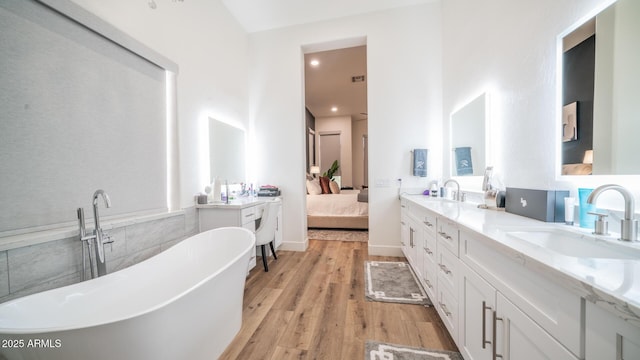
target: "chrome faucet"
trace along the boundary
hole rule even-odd
[[[456,191],[454,196],[454,200],[456,201],[460,201],[460,186],[458,182],[454,179],[449,179],[444,182],[443,187],[446,188],[448,183],[454,183],[456,186]]]
[[[110,200],[107,194],[102,190],[97,190],[93,195],[93,210],[95,227],[92,235],[86,235],[84,212],[83,208],[78,208],[77,211],[79,226],[79,236],[83,246],[82,253],[83,264],[82,273],[82,280],[85,280],[85,274],[86,260],[84,246],[86,242],[89,260],[89,264],[92,278],[95,277],[92,252],[95,252],[96,267],[97,271],[97,276],[102,276],[106,274],[106,260],[104,252],[104,245],[113,243],[109,235],[104,232],[100,225],[98,206],[98,197],[101,195],[107,208],[111,206]]]
[[[595,204],[597,199],[601,193],[607,190],[616,190],[623,196],[625,203],[624,219],[621,220],[621,240],[626,241],[634,241],[638,240],[638,220],[634,219],[635,203],[633,195],[625,188],[619,185],[612,184],[608,184],[597,187],[590,195],[587,200],[587,203],[591,204]]]
[[[96,257],[96,261],[98,273],[98,276],[106,275],[106,261],[104,251],[104,244],[108,241],[110,241],[110,237],[105,235],[100,225],[98,207],[98,197],[102,195],[106,208],[110,208],[111,204],[110,200],[107,194],[101,189],[94,191],[93,198],[93,202],[94,224],[95,224],[94,233],[96,240],[95,245]]]

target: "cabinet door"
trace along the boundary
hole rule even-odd
[[[433,302],[437,296],[436,289],[438,268],[436,264],[436,239],[433,231],[423,231],[423,236],[422,249],[417,250],[423,252],[423,256],[422,281],[425,286],[424,287],[429,297]]]
[[[275,239],[275,249],[279,248],[283,240],[283,236],[282,227],[283,223],[282,216],[282,206],[279,206],[278,209],[276,226]]]
[[[607,311],[590,302],[587,302],[586,311],[586,360],[606,359],[625,360],[636,359],[640,359],[640,329]]]
[[[573,360],[578,360],[575,356],[502,295],[498,291],[497,296],[497,311],[494,315],[493,323],[495,327],[495,332],[494,343],[497,339],[496,356],[505,360],[562,360],[566,359]]]
[[[458,344],[458,305],[457,298],[449,291],[447,287],[442,287],[438,285],[437,288],[437,304],[434,304],[439,315],[453,340]]]
[[[402,251],[407,259],[409,259],[409,226],[410,228],[408,216],[406,215],[405,211],[401,211],[401,230],[400,239],[401,247]]]
[[[496,290],[487,282],[476,273],[465,265],[460,263],[459,296],[459,304],[460,308],[459,315],[459,347],[461,352],[467,360],[491,360],[493,347],[493,313],[495,309],[495,304]]]
[[[436,287],[437,283],[437,274],[438,270],[437,266],[426,253],[423,259],[422,280],[423,286],[430,300],[435,303],[435,299],[437,299],[437,291]]]

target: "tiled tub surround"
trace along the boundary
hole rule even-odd
[[[586,340],[575,342],[581,336],[576,332],[569,344],[565,343],[578,357],[585,356],[580,349],[586,347],[586,359],[595,358],[589,345],[610,335],[589,338],[593,332],[595,313],[605,310],[612,325],[608,329],[628,329],[626,334],[636,342],[640,341],[640,258],[629,259],[583,258],[564,256],[510,235],[507,232],[531,229],[551,229],[577,232],[591,235],[587,230],[558,223],[547,223],[499,211],[478,209],[475,205],[431,198],[418,195],[403,195],[403,210],[407,208],[414,212],[427,211],[438,217],[439,221],[455,223],[460,234],[459,253],[460,268],[473,269],[495,287],[497,291],[511,297],[516,305],[521,306],[525,313],[537,310],[529,307],[527,296],[517,298],[528,291],[528,283],[535,285],[544,292],[543,298],[555,298],[559,305],[565,298],[582,299],[582,304],[571,299],[569,304],[574,304],[576,311],[565,309],[586,324]],[[504,268],[504,263],[510,263],[514,273],[496,273],[491,269]],[[640,250],[640,243],[621,243],[622,246],[629,246],[634,253]],[[487,262],[475,262],[478,251],[483,253]],[[514,272],[526,272],[535,278],[520,278]],[[461,349],[465,346],[462,335],[456,341]],[[608,237],[601,241],[619,241]],[[567,296],[559,297],[561,292],[566,292]],[[580,324],[575,324],[575,329],[581,329]],[[528,294],[537,298],[540,294]],[[633,351],[640,349],[637,343]],[[585,311],[581,316],[580,307]],[[610,352],[604,357],[611,358]],[[476,255],[468,255],[474,250]],[[614,345],[616,337],[611,337]],[[461,304],[460,313],[464,310]],[[538,321],[534,315],[528,314]],[[460,304],[465,300],[460,298]]]
[[[82,248],[77,235],[67,236],[61,239],[46,241],[39,239],[38,243],[21,247],[15,243],[4,242],[4,250],[0,252],[0,303],[23,296],[79,282],[82,278]],[[101,225],[114,241],[112,246],[105,245],[108,273],[123,269],[153,256],[192,235],[198,232],[197,218],[195,208],[189,208],[178,212],[123,220],[103,221]],[[86,275],[91,276],[87,264]],[[66,232],[72,234],[78,230],[71,230]],[[29,243],[29,239],[22,242]]]

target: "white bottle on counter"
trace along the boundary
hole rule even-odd
[[[432,183],[430,190],[430,196],[433,197],[437,197],[438,195],[438,187],[436,183]]]

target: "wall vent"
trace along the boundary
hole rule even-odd
[[[365,80],[365,75],[360,75],[358,76],[352,76],[351,79],[352,83],[364,82]]]

